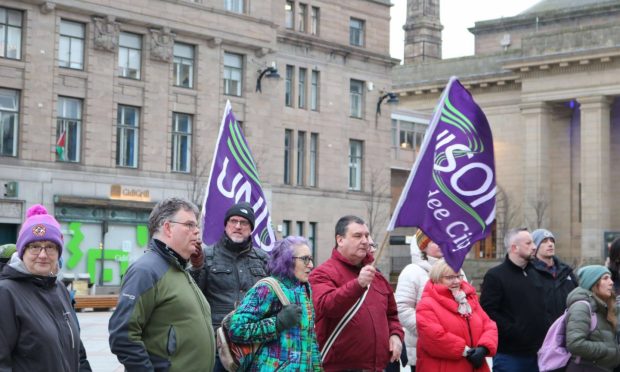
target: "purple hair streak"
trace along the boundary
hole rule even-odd
[[[275,241],[273,250],[270,252],[271,258],[268,265],[271,274],[274,275],[291,279],[294,279],[294,261],[293,256],[295,247],[301,245],[309,245],[309,242],[304,237],[298,236],[289,236],[281,240]]]

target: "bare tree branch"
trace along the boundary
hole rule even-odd
[[[190,200],[202,210],[203,206],[202,204],[204,200],[208,178],[208,174],[211,163],[211,156],[203,157],[204,151],[192,151],[191,160],[195,170],[191,174],[191,179],[187,186],[187,193]]]
[[[519,210],[519,206],[515,204],[513,199],[501,185],[497,184],[496,205],[497,236],[497,257],[501,257],[505,254],[504,250],[503,241],[504,237],[509,230],[517,225],[518,221],[517,221]]]
[[[549,207],[549,199],[546,193],[541,190],[539,190],[538,194],[535,200],[529,199],[529,205],[534,211],[534,226],[530,223],[531,228],[538,228],[545,227],[546,223],[546,219],[547,211]],[[532,222],[531,220],[527,222]]]
[[[389,212],[389,203],[386,204],[385,200],[389,198],[389,178],[383,176],[384,170],[375,168],[370,170],[369,177],[369,182],[368,199],[366,203],[367,215],[367,222],[370,234],[376,239],[379,239],[374,235],[375,230],[381,223],[383,221],[387,220]]]

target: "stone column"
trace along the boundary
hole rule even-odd
[[[581,199],[581,255],[586,260],[602,262],[604,247],[603,233],[610,228],[610,99],[604,96],[579,97],[581,113]]]
[[[443,28],[440,21],[440,0],[407,0],[407,16],[406,23],[403,27],[405,34],[404,56],[405,64],[415,63],[419,63],[431,60],[441,60],[442,56],[441,51],[442,45],[441,32]]]
[[[550,198],[551,184],[550,127],[552,123],[552,109],[546,102],[532,102],[521,105],[522,122],[525,133],[525,139],[523,146],[525,166],[524,171],[524,188],[522,206],[526,224],[533,230],[540,227],[550,228],[549,224],[550,210],[549,206]]]

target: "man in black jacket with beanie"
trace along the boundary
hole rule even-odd
[[[577,279],[571,267],[559,260],[555,254],[555,237],[549,230],[543,229],[538,229],[532,232],[532,238],[536,247],[535,256],[533,263],[535,268],[541,275],[545,289],[545,297],[547,308],[547,313],[550,324],[565,312],[568,294],[577,287]]]
[[[268,257],[267,253],[252,246],[251,234],[254,229],[255,217],[253,209],[248,202],[239,202],[228,209],[223,222],[225,227],[224,233],[216,244],[206,247],[190,258],[192,265],[190,273],[202,291],[211,308],[213,329],[217,329],[225,316],[236,308],[247,291],[261,278],[268,276],[267,263]],[[214,371],[225,371],[217,355],[216,357]]]

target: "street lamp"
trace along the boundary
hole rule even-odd
[[[382,95],[381,95],[377,103],[376,112],[377,116],[381,114],[381,110],[380,107],[382,102],[387,98],[387,103],[390,104],[398,104],[399,100],[396,94],[392,92],[388,92]]]
[[[256,92],[261,92],[262,94],[261,85],[261,81],[264,77],[277,79],[281,78],[276,67],[275,66],[271,66],[269,67],[268,67],[263,70],[258,70],[259,75],[256,82]]]

